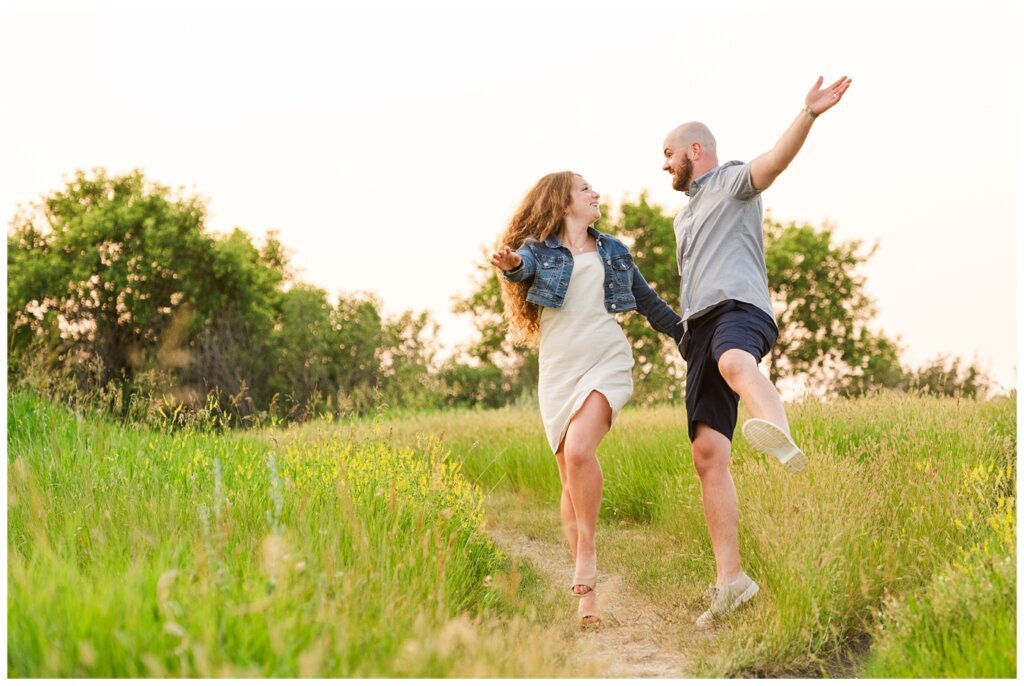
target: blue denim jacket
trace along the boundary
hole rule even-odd
[[[646,317],[655,330],[671,336],[679,345],[683,334],[683,323],[680,317],[648,284],[635,264],[627,247],[619,239],[589,227],[587,232],[595,238],[605,273],[604,306],[609,313],[637,310]],[[570,250],[552,235],[543,242],[529,239],[516,252],[522,259],[521,265],[514,270],[501,272],[509,282],[533,281],[527,295],[527,301],[538,305],[557,309],[562,307],[574,264]]]

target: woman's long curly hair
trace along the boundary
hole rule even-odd
[[[529,238],[540,242],[558,233],[563,229],[565,212],[571,202],[574,172],[565,171],[549,174],[540,179],[526,195],[499,240],[498,247],[508,246],[517,251]],[[539,342],[540,319],[540,307],[525,300],[530,287],[530,282],[513,283],[499,277],[507,326],[514,342],[534,346]]]

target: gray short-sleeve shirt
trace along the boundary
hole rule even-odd
[[[760,192],[752,186],[749,163],[731,161],[721,165],[692,181],[688,193],[690,201],[678,214],[674,222],[677,245],[677,261],[681,279],[680,298],[683,321],[697,317],[721,302],[732,299],[748,303],[764,311],[775,321],[768,286],[763,243],[763,206]]]

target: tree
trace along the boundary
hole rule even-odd
[[[339,373],[341,369],[340,360],[341,347],[338,333],[332,321],[332,310],[325,290],[302,284],[293,287],[281,295],[281,318],[273,333],[273,347],[276,353],[277,365],[271,376],[270,386],[275,392],[286,393],[298,404],[307,402],[318,393],[333,393],[340,385]]]
[[[182,387],[174,395],[178,401],[199,402],[215,389],[234,397],[245,390],[242,412],[251,416],[258,407],[266,407],[279,388],[274,388],[274,379],[287,365],[281,358],[282,349],[275,344],[274,333],[281,325],[286,296],[281,290],[289,278],[286,252],[273,231],[268,234],[262,248],[257,247],[243,230],[236,228],[225,236],[214,236],[210,251],[209,290],[196,297],[204,314],[197,318],[200,330],[184,344],[190,353],[188,363],[178,375]]]
[[[494,408],[502,406],[508,399],[504,376],[501,369],[493,365],[475,365],[465,364],[450,358],[440,369],[440,378],[443,383],[446,405],[450,407],[481,407]]]
[[[767,216],[765,223],[766,261],[770,292],[775,308],[780,334],[770,357],[770,375],[774,383],[781,377],[805,377],[810,385],[817,384],[843,393],[897,386],[902,376],[898,361],[898,346],[882,334],[870,331],[867,324],[875,313],[874,304],[865,291],[865,278],[857,269],[877,250],[877,245],[862,254],[860,240],[833,244],[831,226],[818,230],[808,225],[782,224]]]
[[[362,295],[340,298],[333,307],[323,290],[294,280],[288,267],[288,253],[272,231],[259,246],[239,227],[222,236],[206,232],[204,201],[147,181],[139,170],[116,176],[98,168],[91,173],[77,172],[74,179],[17,215],[8,234],[8,327],[12,380],[29,367],[29,361],[45,360],[45,369],[34,374],[41,384],[70,372],[76,392],[114,389],[114,396],[146,396],[160,404],[204,406],[210,393],[218,397],[217,409],[230,411],[235,421],[245,421],[266,408],[277,418],[301,420],[327,407],[359,412],[374,408],[382,400],[396,406],[436,407],[452,397],[468,397],[494,404],[493,377],[452,366],[442,372],[436,366],[436,325],[427,314],[407,312],[384,322],[376,298]]]
[[[975,363],[961,370],[962,361],[959,357],[951,358],[940,356],[909,375],[905,384],[908,390],[935,396],[976,398],[987,394],[991,384],[987,377]]]
[[[161,341],[172,325],[192,333],[216,305],[207,297],[213,288],[213,239],[203,232],[206,208],[201,199],[173,194],[168,188],[146,181],[140,171],[111,177],[101,168],[89,174],[79,171],[66,186],[16,215],[8,235],[8,330],[12,357],[40,342],[65,361],[97,361],[102,370],[99,382],[129,380],[161,350]]]
[[[899,360],[900,350],[897,343],[881,335],[876,335],[867,330],[862,330],[859,339],[853,346],[858,356],[851,363],[833,371],[832,390],[842,397],[850,397],[861,396],[885,389],[899,389],[905,384],[905,372]]]
[[[416,313],[407,310],[397,317],[388,319],[384,324],[381,351],[381,378],[379,387],[383,400],[395,407],[422,409],[440,406],[444,395],[440,380],[436,376],[435,360],[438,346],[436,339],[437,325],[426,312]]]
[[[42,351],[51,377],[71,371],[79,390],[92,391],[113,385],[129,396],[138,392],[164,394],[171,403],[202,404],[210,391],[239,396],[246,415],[271,402],[276,374],[297,380],[281,352],[293,353],[300,346],[276,347],[273,334],[285,316],[292,332],[295,316],[311,314],[298,306],[297,295],[288,299],[282,288],[289,278],[287,253],[272,231],[260,248],[238,227],[224,236],[206,231],[204,201],[146,180],[140,170],[117,176],[98,168],[90,173],[79,171],[65,187],[46,196],[16,216],[8,234],[8,328],[11,358],[28,358],[30,351]],[[159,386],[142,385],[151,383],[151,372],[158,371]]]
[[[380,304],[374,297],[367,295],[353,295],[348,297],[339,297],[336,305],[331,314],[331,323],[338,336],[336,365],[338,370],[337,391],[338,399],[345,399],[350,408],[360,412],[371,408],[373,403],[373,391],[381,381],[381,353],[384,343],[384,325],[380,313]]]

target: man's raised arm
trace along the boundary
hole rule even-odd
[[[838,103],[852,82],[852,80],[844,76],[825,89],[820,89],[824,78],[820,76],[807,95],[804,108],[776,144],[772,150],[754,159],[751,163],[750,169],[752,185],[759,191],[766,190],[789,165],[801,148],[809,132],[815,118]]]

